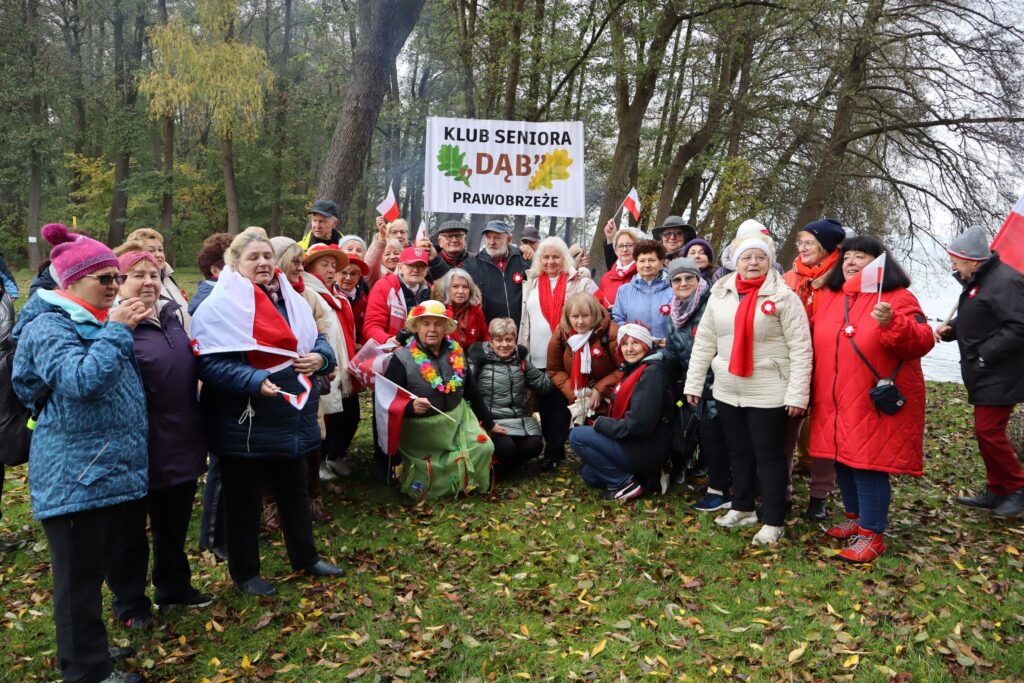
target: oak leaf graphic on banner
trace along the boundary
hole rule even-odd
[[[528,186],[530,190],[537,190],[541,188],[553,189],[553,181],[569,179],[570,175],[567,169],[574,162],[570,156],[567,149],[556,149],[551,153],[546,155],[538,170],[530,180]]]
[[[457,145],[444,144],[440,148],[437,158],[438,164],[437,169],[445,175],[463,183],[470,188],[469,178],[473,172],[465,163],[465,153],[462,152]]]

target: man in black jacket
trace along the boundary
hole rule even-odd
[[[442,222],[438,231],[438,244],[439,248],[429,263],[429,279],[434,282],[444,276],[450,269],[464,266],[464,262],[470,257],[467,247],[467,236],[470,228],[465,221],[455,220]]]
[[[511,245],[513,228],[506,222],[499,219],[487,223],[483,231],[484,247],[480,252],[463,263],[463,267],[472,277],[481,290],[483,298],[482,306],[487,322],[503,317],[512,318],[518,327],[521,319],[522,291],[530,261],[524,258],[517,248]]]
[[[936,335],[940,340],[958,342],[961,358],[961,368],[970,403],[975,406],[975,433],[987,474],[987,488],[973,496],[959,496],[956,501],[962,505],[990,510],[998,517],[1016,517],[1024,515],[1024,472],[1005,431],[1015,404],[1024,402],[1024,274],[999,260],[999,256],[989,251],[988,238],[983,228],[975,226],[953,241],[948,248],[955,276],[965,288],[959,299],[957,317],[948,324],[937,327]]]

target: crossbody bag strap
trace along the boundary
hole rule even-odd
[[[859,349],[854,341],[852,335],[847,337],[854,351],[876,378],[878,380],[882,380],[883,378],[872,365]],[[844,327],[850,325],[849,314],[849,296],[844,297]],[[890,382],[893,382],[898,374],[903,364],[901,359],[897,365],[892,376],[888,378]]]

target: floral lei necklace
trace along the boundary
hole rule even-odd
[[[453,375],[446,384],[442,383],[442,379],[428,356],[418,345],[415,336],[408,341],[408,347],[414,361],[417,365],[424,380],[440,392],[446,394],[455,392],[464,383],[465,367],[463,349],[459,343],[451,339],[452,348],[447,359],[453,370]]]

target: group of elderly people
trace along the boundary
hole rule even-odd
[[[989,483],[982,493],[957,500],[1008,517],[1024,513],[1024,477],[1004,434],[1010,409],[1024,398],[1023,276],[987,251],[983,232],[968,232],[949,247],[954,266],[965,288],[959,317],[933,332],[909,289],[909,278],[875,237],[849,235],[832,218],[811,222],[798,233],[795,266],[782,276],[766,226],[745,220],[716,268],[712,246],[676,216],[654,229],[654,240],[634,228],[606,226],[608,271],[597,285],[559,238],[530,234],[518,248],[505,221],[488,222],[479,254],[466,250],[467,223],[441,223],[436,245],[424,238],[411,245],[405,222],[380,223],[372,244],[339,233],[336,205],[316,201],[304,239],[269,238],[261,228],[207,238],[197,259],[205,279],[190,302],[172,278],[158,231],[139,229],[115,252],[56,223],[42,230],[52,246],[49,278],[28,301],[15,328],[14,387],[37,420],[30,461],[31,504],[50,541],[59,664],[66,680],[136,680],[111,665],[126,652],[107,646],[100,588],[107,581],[119,621],[131,629],[149,624],[152,605],[202,607],[214,598],[193,587],[184,543],[199,478],[206,473],[200,545],[227,562],[232,581],[245,593],[270,597],[277,589],[260,575],[259,526],[281,530],[292,569],[317,578],[345,573],[318,554],[311,524],[330,520],[319,484],[351,474],[349,449],[360,421],[360,381],[347,366],[368,339],[394,352],[383,375],[406,395],[396,459],[382,452],[387,474],[418,500],[493,488],[494,481],[542,455],[545,469],[561,467],[567,439],[582,463],[581,477],[610,500],[627,501],[680,480],[699,463],[708,483],[697,510],[725,512],[714,521],[725,528],[762,524],[752,543],[777,544],[791,505],[794,449],[810,455],[810,520],[827,520],[826,499],[838,482],[846,520],[825,532],[847,542],[838,559],[869,563],[884,552],[892,474],[921,475],[925,387],[919,359],[940,339],[959,341]],[[879,288],[864,285],[865,267],[884,254],[888,258]]]

